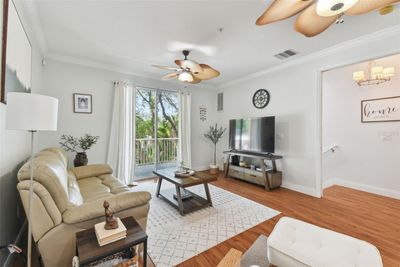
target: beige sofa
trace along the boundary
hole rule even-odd
[[[63,151],[58,148],[48,148],[38,153],[34,158],[34,171],[32,223],[32,233],[42,258],[45,267],[58,267],[71,266],[72,258],[75,254],[75,232],[92,227],[96,223],[104,220],[104,212],[103,203],[106,198],[116,215],[121,218],[129,216],[133,216],[145,230],[151,195],[147,192],[132,192],[112,175],[112,169],[107,165],[92,165],[67,169],[67,159]],[[28,161],[18,172],[19,183],[17,185],[26,214],[28,212],[30,165]]]

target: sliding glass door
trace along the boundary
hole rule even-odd
[[[179,100],[178,93],[168,91],[143,88],[139,88],[136,93],[135,127],[136,131],[135,150],[135,179],[142,179],[154,176],[153,170],[165,168],[172,168],[177,167],[179,135]]]

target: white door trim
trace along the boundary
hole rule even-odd
[[[316,82],[317,86],[316,98],[316,134],[317,138],[316,167],[316,184],[315,191],[316,197],[323,198],[323,180],[322,173],[323,169],[322,156],[322,137],[323,131],[322,122],[323,118],[322,114],[323,110],[323,104],[322,100],[323,92],[323,73],[331,70],[348,66],[364,62],[394,55],[400,53],[400,49],[396,48],[388,51],[381,51],[371,55],[360,56],[360,57],[346,61],[347,62],[338,63],[320,68],[317,72],[317,78]]]

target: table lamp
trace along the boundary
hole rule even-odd
[[[34,133],[37,131],[57,131],[58,99],[49,96],[26,93],[9,92],[7,96],[6,125],[6,129],[11,130],[21,130],[31,132],[31,146],[30,169],[30,184],[29,199],[28,222],[28,237],[27,260],[27,266],[31,267],[32,234],[31,215],[33,192],[33,161],[34,139]]]

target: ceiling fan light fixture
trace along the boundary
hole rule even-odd
[[[183,73],[179,74],[178,79],[179,81],[184,82],[193,82],[194,78],[193,80],[193,77],[190,73],[186,72],[181,72]]]
[[[319,0],[317,4],[317,9],[316,11],[318,15],[324,17],[328,17],[336,15],[343,13],[355,5],[359,0]]]

